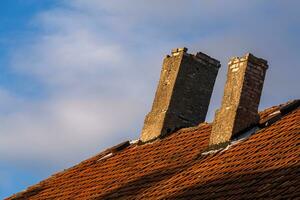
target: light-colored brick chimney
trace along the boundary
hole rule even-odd
[[[257,58],[251,54],[246,54],[245,56],[240,58],[236,57],[232,58],[228,64],[228,69],[227,78],[221,108],[216,111],[210,138],[210,146],[225,143],[237,134],[242,131],[257,123],[259,119],[258,113],[258,109],[266,71],[268,67],[267,61],[261,58]]]
[[[187,52],[187,48],[178,48],[173,50],[171,56],[167,55],[163,62],[160,78],[151,112],[146,116],[143,129],[140,137],[141,141],[145,142],[153,140],[159,137],[163,137],[177,129],[187,127],[195,126],[204,121],[206,116],[213,88],[220,64],[220,62],[200,52],[195,55],[189,54]]]

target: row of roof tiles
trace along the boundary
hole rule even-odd
[[[62,172],[58,173],[21,193],[17,194],[7,199],[200,199],[215,199],[219,198],[234,199],[246,199],[261,198],[284,199],[300,197],[300,190],[298,185],[300,181],[299,165],[300,151],[299,147],[300,141],[300,116],[299,101],[295,101],[270,108],[260,113],[260,122],[261,128],[249,137],[240,139],[226,148],[206,153],[212,124],[203,123],[196,127],[181,129],[168,137],[151,143],[140,145],[136,143],[132,144],[126,142],[109,149]],[[277,120],[274,120],[275,115]]]

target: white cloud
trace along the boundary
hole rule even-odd
[[[143,99],[148,90],[146,89],[147,85],[136,80],[141,80],[140,75],[144,72],[129,72],[136,68],[137,63],[123,45],[111,39],[100,30],[94,30],[94,26],[98,24],[97,20],[73,11],[64,12],[63,8],[39,14],[33,22],[36,26],[41,27],[43,31],[35,36],[32,43],[18,48],[12,56],[12,66],[15,71],[29,75],[38,80],[43,84],[47,97],[36,101],[27,100],[18,107],[14,107],[19,100],[20,96],[13,96],[4,90],[0,92],[1,99],[0,108],[10,107],[9,112],[0,113],[1,124],[0,129],[0,160],[8,160],[12,163],[16,163],[29,166],[34,161],[34,165],[48,165],[52,163],[65,165],[82,159],[106,147],[122,140],[138,136],[136,124],[141,125],[141,119],[145,112]],[[86,24],[86,18],[89,19],[90,24]]]
[[[48,27],[54,27],[53,29],[58,31],[44,32],[38,36],[31,45],[26,46],[19,50],[16,50],[13,60],[13,66],[18,70],[22,70],[24,73],[36,75],[36,77],[49,84],[65,84],[69,83],[74,84],[82,81],[81,79],[87,76],[90,77],[95,73],[103,76],[103,71],[113,71],[120,68],[120,65],[124,59],[124,51],[121,45],[111,41],[107,41],[105,37],[92,30],[91,25],[87,26],[82,19],[73,12],[66,14],[61,12],[53,11],[53,13],[41,14],[39,19],[36,21],[38,25]]]
[[[93,99],[56,99],[44,102],[39,105],[33,105],[30,109],[20,112],[0,117],[2,124],[0,128],[1,136],[0,144],[1,159],[19,163],[31,163],[32,159],[43,161],[45,165],[54,162],[61,164],[67,161],[73,161],[91,151],[104,147],[111,137],[118,132],[124,134],[118,137],[119,139],[129,137],[125,130],[131,130],[135,119],[139,113],[136,106],[131,105],[135,102],[118,101],[111,99],[104,100],[102,97]],[[106,134],[112,134],[110,137]]]
[[[9,91],[4,88],[0,88],[0,112],[3,113],[8,113],[12,111],[16,107],[20,106],[21,103],[22,105],[22,100],[15,97]]]

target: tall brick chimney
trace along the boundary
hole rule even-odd
[[[227,142],[234,136],[241,131],[242,131],[257,123],[259,119],[258,113],[258,109],[265,76],[266,71],[268,67],[267,61],[260,58],[257,58],[251,54],[246,54],[245,56],[240,58],[236,57],[232,58],[228,64],[228,69],[227,78],[221,108],[216,111],[210,138],[210,145],[215,145]]]
[[[177,129],[185,127],[195,126],[204,121],[206,116],[213,88],[220,64],[220,62],[200,52],[195,55],[189,54],[187,52],[187,48],[178,48],[173,50],[171,56],[167,55],[163,62],[160,78],[151,112],[146,116],[140,139],[144,142],[150,141],[159,137],[163,137]]]

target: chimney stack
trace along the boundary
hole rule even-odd
[[[210,138],[210,146],[225,143],[227,142],[238,133],[258,123],[259,118],[258,113],[258,109],[266,71],[268,67],[267,61],[256,57],[249,53],[240,58],[236,57],[232,58],[228,64],[228,69],[227,78],[221,108],[216,111]]]
[[[167,55],[164,59],[159,82],[152,107],[151,112],[148,113],[145,119],[144,126],[140,137],[141,141],[146,142],[151,141],[157,138],[166,136],[168,134],[180,128],[195,126],[204,121],[206,116],[213,88],[220,64],[218,60],[212,58],[200,52],[195,55],[189,54],[187,52],[187,48],[179,48],[172,50],[171,56]]]

